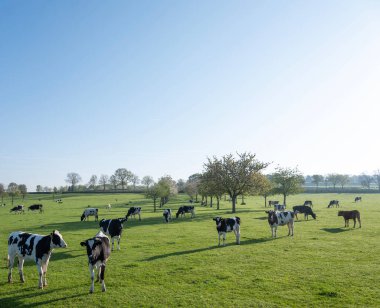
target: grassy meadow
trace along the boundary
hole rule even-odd
[[[196,218],[175,219],[170,224],[164,224],[161,209],[154,213],[152,202],[137,194],[79,194],[62,196],[63,204],[58,204],[48,195],[29,195],[23,204],[43,203],[45,209],[44,213],[9,214],[10,202],[0,209],[1,224],[0,229],[0,307],[64,306],[69,307],[104,307],[108,306],[135,307],[147,306],[156,307],[215,307],[224,306],[247,307],[322,307],[380,307],[380,194],[362,195],[363,201],[357,204],[353,202],[355,194],[302,194],[288,197],[288,207],[301,204],[306,200],[312,200],[318,220],[305,221],[302,214],[295,224],[294,237],[287,237],[287,227],[278,227],[278,239],[272,239],[266,216],[263,197],[245,197],[246,206],[238,204],[236,216],[241,218],[241,245],[236,245],[233,233],[227,234],[226,247],[217,247],[218,239],[213,216],[232,217],[230,202],[222,201],[220,210],[196,206]],[[142,221],[131,219],[125,222],[120,251],[115,250],[108,261],[105,276],[107,292],[102,294],[100,284],[96,284],[94,294],[89,294],[90,280],[85,249],[78,243],[97,234],[99,227],[92,216],[89,221],[81,222],[79,217],[88,205],[99,208],[99,219],[123,217],[127,211],[126,203],[142,207]],[[19,230],[47,235],[55,229],[59,230],[68,244],[68,249],[54,249],[48,269],[48,286],[42,290],[38,290],[38,274],[34,263],[26,263],[24,267],[25,283],[20,283],[17,266],[13,270],[13,284],[7,284],[7,239],[10,232]],[[327,209],[328,202],[333,199],[339,199],[342,210],[359,209],[362,220],[362,229],[353,229],[351,220],[349,228],[344,228],[343,218],[337,216],[338,208]],[[180,205],[186,204],[187,197],[179,195],[165,206],[175,211]],[[113,204],[110,212],[105,209],[107,203]],[[279,196],[270,199],[281,200]]]

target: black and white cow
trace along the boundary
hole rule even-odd
[[[98,221],[98,209],[96,208],[88,208],[86,209],[85,209],[81,217],[81,221],[87,220],[89,216],[95,216],[95,221]]]
[[[67,245],[59,231],[55,230],[49,235],[44,236],[36,234],[32,234],[19,231],[11,233],[8,240],[8,260],[9,264],[8,281],[10,284],[12,281],[12,269],[14,265],[14,260],[17,255],[18,259],[18,266],[21,283],[25,281],[23,273],[23,265],[25,260],[32,260],[36,263],[39,275],[39,288],[42,288],[47,285],[46,275],[49,261],[53,248],[66,248]]]
[[[135,215],[138,215],[139,217],[139,221],[141,221],[141,207],[130,207],[127,213],[126,218],[130,217],[128,216],[133,216],[135,219]]]
[[[328,208],[333,207],[335,205],[337,207],[339,207],[339,201],[337,200],[331,200],[329,203]]]
[[[126,218],[119,218],[117,219],[102,219],[99,224],[100,227],[102,232],[111,237],[112,243],[112,250],[114,250],[114,240],[116,237],[118,245],[118,250],[120,250],[120,241],[122,233],[123,227],[123,223],[128,219]]]
[[[176,218],[178,218],[180,214],[181,215],[181,219],[186,213],[191,213],[191,217],[192,219],[195,215],[195,213],[194,206],[181,206],[178,210],[176,214]]]
[[[311,207],[303,205],[298,205],[300,206],[293,206],[293,210],[296,218],[298,221],[298,217],[297,214],[299,213],[303,213],[306,220],[307,219],[308,221],[308,215],[310,215],[314,218],[312,219],[316,219],[316,215],[311,208]]]
[[[62,199],[58,199],[54,201],[57,201],[55,202],[60,204],[63,203]]]
[[[218,234],[218,238],[219,242],[218,241],[218,246],[220,246],[220,239],[222,236],[223,242],[223,246],[225,246],[226,234],[228,232],[234,231],[236,239],[236,244],[240,244],[240,225],[241,221],[239,217],[234,217],[225,219],[221,217],[216,217],[212,219],[216,222],[216,226]]]
[[[11,209],[10,208],[10,212],[19,213],[24,213],[24,205],[18,205],[16,206]]]
[[[36,210],[40,211],[41,214],[43,211],[43,205],[41,204],[32,204],[34,205],[30,205],[28,208],[28,211],[36,211]]]
[[[311,200],[306,200],[304,203],[305,206],[310,206],[312,209],[313,205],[313,204]]]
[[[97,280],[102,284],[102,291],[105,292],[106,288],[104,280],[105,273],[106,263],[111,253],[110,246],[110,242],[108,237],[100,230],[94,237],[81,242],[80,245],[86,247],[87,251],[88,261],[91,278],[91,282],[90,293],[94,293],[94,278],[95,274],[94,270],[98,268],[98,276]]]
[[[279,204],[279,201],[275,201],[272,200],[268,201],[268,206],[271,207],[277,204]]]
[[[362,201],[362,197],[361,196],[357,196],[356,198],[355,196],[355,202],[359,202],[360,201],[361,202]]]
[[[164,219],[167,224],[171,219],[172,217],[171,209],[164,209],[163,214]]]
[[[294,232],[294,212],[288,211],[282,212],[278,212],[271,210],[269,211],[265,211],[268,215],[268,222],[271,228],[272,233],[272,237],[276,237],[277,229],[278,226],[282,226],[287,225],[288,227],[288,237],[289,235],[293,236]]]
[[[277,211],[284,211],[286,209],[286,205],[285,204],[283,205],[279,204],[275,204],[274,206],[274,210]]]

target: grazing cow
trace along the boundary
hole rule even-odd
[[[223,242],[223,246],[225,246],[226,234],[228,232],[234,231],[236,238],[236,244],[240,244],[240,225],[241,221],[239,217],[234,217],[225,219],[221,217],[216,217],[212,219],[216,222],[216,228],[217,228],[219,243],[218,241],[218,246],[220,246],[220,239],[222,236]]]
[[[362,197],[361,196],[357,196],[356,198],[355,196],[355,202],[359,202],[360,201],[361,202],[362,201]]]
[[[164,219],[167,224],[171,219],[171,209],[164,209],[163,214]]]
[[[123,228],[123,223],[128,219],[126,218],[119,218],[117,219],[102,219],[99,224],[100,227],[102,232],[111,237],[112,243],[112,250],[114,250],[114,238],[117,238],[118,248],[119,251],[120,249],[120,241]]]
[[[282,226],[287,225],[288,227],[288,237],[289,235],[293,236],[294,232],[294,212],[289,211],[283,212],[278,212],[271,210],[269,211],[265,211],[268,215],[268,222],[271,228],[272,233],[272,237],[276,237],[277,229],[278,226]]]
[[[39,274],[39,288],[42,288],[47,285],[46,275],[49,261],[53,248],[64,248],[68,246],[63,239],[62,235],[56,229],[49,235],[43,236],[41,235],[26,233],[19,231],[11,233],[8,240],[8,260],[9,264],[8,281],[10,284],[12,281],[12,269],[14,264],[14,260],[17,255],[18,259],[18,266],[21,283],[25,281],[23,273],[23,265],[25,260],[32,260],[36,262],[37,267]]]
[[[352,210],[354,211],[340,211],[338,212],[338,216],[343,216],[345,221],[345,227],[349,227],[349,219],[353,219],[354,221],[354,229],[356,225],[356,219],[358,219],[359,224],[359,228],[361,228],[360,212],[356,210]]]
[[[34,211],[39,210],[41,214],[43,211],[43,205],[41,204],[32,204],[34,205],[31,205],[28,207],[28,211]]]
[[[95,274],[93,270],[98,269],[98,276],[97,280],[102,284],[102,291],[105,292],[106,290],[104,279],[106,263],[111,253],[110,248],[110,242],[108,237],[100,230],[94,237],[81,242],[80,245],[86,247],[87,251],[89,268],[91,277],[91,282],[90,293],[94,293],[94,278]]]
[[[286,205],[284,204],[285,205],[275,204],[274,206],[274,210],[277,211],[284,211],[286,209]]]
[[[312,209],[313,205],[311,200],[307,200],[304,202],[304,206],[310,206]]]
[[[279,201],[274,201],[270,200],[269,202],[268,200],[268,206],[271,207],[277,204],[279,204]]]
[[[306,220],[307,219],[308,221],[308,215],[310,215],[314,218],[312,219],[316,219],[316,215],[311,208],[311,207],[304,205],[300,205],[298,206],[293,206],[293,210],[296,218],[298,221],[298,217],[297,214],[299,213],[303,213]]]
[[[89,216],[95,216],[95,221],[98,221],[98,209],[96,208],[88,208],[86,209],[85,209],[81,217],[81,221],[87,220]]]
[[[141,211],[141,207],[130,207],[127,213],[126,218],[130,217],[128,216],[133,216],[135,219],[135,215],[138,215],[139,217],[139,221],[141,221],[141,214],[140,216]]]
[[[20,213],[24,213],[24,206],[22,205],[18,205],[16,206],[11,209],[10,208],[10,212]]]
[[[339,201],[337,200],[331,200],[327,208],[333,207],[335,205],[337,207],[339,207]]]
[[[58,199],[54,201],[57,201],[55,202],[60,204],[63,203],[62,199]]]
[[[178,218],[180,214],[181,215],[181,219],[186,213],[191,213],[191,217],[192,219],[195,215],[194,206],[181,206],[178,210],[176,214],[176,218]]]

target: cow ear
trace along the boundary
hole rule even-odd
[[[79,244],[82,246],[86,246],[86,242],[84,241]]]

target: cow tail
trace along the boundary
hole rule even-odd
[[[10,258],[8,253],[7,258],[7,267],[9,270],[10,264]]]

